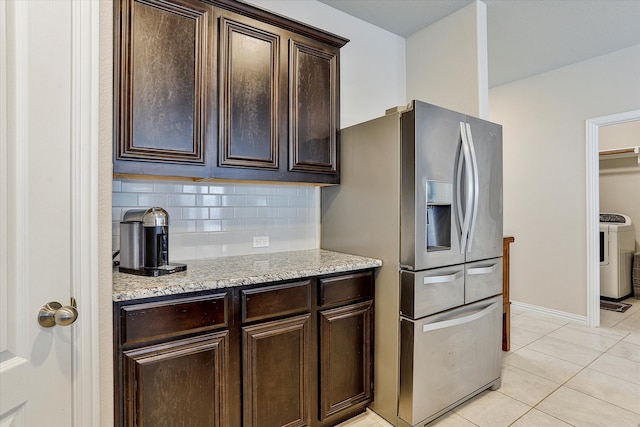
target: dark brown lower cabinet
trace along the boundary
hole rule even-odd
[[[300,316],[267,322],[252,326],[243,327],[243,402],[244,426],[252,426],[271,427],[288,426],[292,427],[309,425],[310,405],[308,386],[310,382],[309,370],[310,350],[310,313]]]
[[[226,393],[228,356],[228,331],[215,333],[126,351],[123,355],[124,380],[125,424],[132,426],[156,426],[227,427]]]
[[[372,330],[372,300],[346,306],[320,312],[320,361],[321,419],[324,420],[344,410],[359,405],[364,405],[372,399],[372,380],[371,376],[372,358],[372,348],[371,344]]]
[[[333,426],[363,411],[373,398],[372,357],[374,276],[372,269],[296,280],[114,303],[115,376],[116,426],[258,427]]]

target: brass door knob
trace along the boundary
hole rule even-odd
[[[71,297],[71,305],[63,307],[59,302],[50,302],[42,306],[38,314],[38,322],[42,327],[49,328],[56,325],[65,326],[72,324],[77,320],[78,316],[77,306],[75,298]]]

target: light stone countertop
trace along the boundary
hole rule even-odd
[[[175,261],[187,265],[187,271],[156,277],[148,277],[121,273],[115,267],[113,274],[113,301],[121,301],[223,288],[301,278],[378,267],[383,264],[380,260],[330,251],[321,249],[251,255],[180,261]]]

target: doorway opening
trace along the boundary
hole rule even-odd
[[[599,249],[599,178],[600,173],[599,162],[599,131],[600,127],[640,120],[640,109],[627,112],[594,118],[586,121],[586,197],[587,257],[587,324],[592,327],[598,327],[600,323],[600,282]]]

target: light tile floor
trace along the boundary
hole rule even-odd
[[[624,313],[601,310],[601,327],[593,328],[547,315],[512,308],[511,337],[511,351],[503,353],[502,387],[496,391],[486,391],[434,421],[429,427],[469,427],[476,426],[497,427],[506,426],[529,427],[584,426],[605,427],[640,426],[640,300],[629,298],[626,302],[634,305]],[[339,427],[387,427],[392,426],[376,414],[369,411],[344,423]]]

